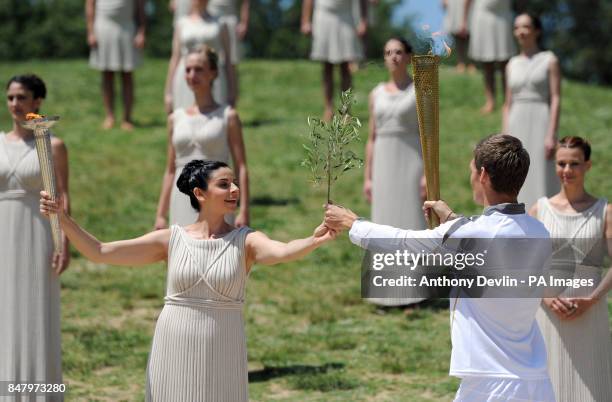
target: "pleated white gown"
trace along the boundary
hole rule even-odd
[[[185,58],[191,49],[194,49],[203,44],[212,47],[217,53],[219,57],[218,64],[218,75],[213,84],[213,96],[216,102],[222,104],[227,103],[227,80],[225,66],[225,55],[223,51],[221,39],[221,30],[223,26],[217,18],[211,17],[204,19],[195,19],[190,15],[178,20],[174,27],[178,30],[181,49],[181,58],[174,73],[172,85],[173,105],[173,110],[190,107],[194,104],[195,100],[194,96],[185,79]]]
[[[313,60],[321,61],[336,64],[344,62],[358,61],[363,59],[363,48],[356,31],[356,24],[353,18],[352,4],[352,0],[315,0],[312,24],[312,47],[310,57]]]
[[[207,10],[210,14],[218,18],[219,22],[226,25],[228,29],[230,42],[231,64],[238,64],[241,58],[241,46],[236,31],[237,26],[239,22],[239,14],[236,0],[212,0],[208,2]]]
[[[373,90],[374,98],[374,113],[376,132],[373,152],[372,171],[372,195],[371,218],[373,222],[405,229],[422,230],[426,228],[421,207],[422,203],[419,192],[420,181],[423,171],[416,108],[416,98],[413,84],[404,90],[394,93],[386,92],[385,83],[381,83]],[[396,305],[405,305],[421,302],[423,298],[411,297],[412,288],[405,287],[396,297],[381,299],[369,299],[372,303],[389,306]]]
[[[141,50],[135,48],[133,42],[136,31],[134,16],[135,5],[134,0],[96,0],[95,11],[94,32],[98,42],[96,47],[91,49],[89,62],[91,67],[103,71],[130,72],[140,65],[142,60]]]
[[[555,173],[554,160],[546,160],[545,155],[544,140],[549,128],[550,110],[549,104],[550,100],[549,67],[554,54],[549,51],[542,51],[529,58],[522,55],[518,55],[512,58],[507,66],[508,76],[508,82],[512,95],[512,101],[508,118],[508,134],[515,136],[521,140],[530,157],[530,165],[527,177],[518,197],[519,202],[524,202],[529,209],[541,197],[545,196],[549,197],[559,192],[559,182]]]
[[[244,301],[247,276],[245,264],[245,239],[250,230],[247,226],[234,230],[222,238],[209,240],[200,240],[190,237],[181,226],[172,225],[169,247],[167,296],[156,326],[147,373],[146,400],[158,402],[221,402],[248,402],[248,375],[246,341],[242,311]]]
[[[610,401],[612,397],[612,343],[609,325],[607,298],[603,298],[582,315],[571,321],[561,320],[545,306],[540,307],[536,317],[547,347],[549,375],[555,391],[557,402],[599,402]],[[566,243],[568,239],[573,239],[572,244],[579,251],[577,260],[573,255],[570,261],[564,252],[553,255],[553,267],[557,264],[566,264],[576,265],[581,274],[575,278],[592,278],[596,285],[600,282],[604,258],[604,250],[597,242],[603,240],[607,199],[600,199],[590,208],[580,213],[573,214],[557,212],[544,197],[538,201],[538,219],[542,221],[553,238],[553,245],[559,242]],[[564,297],[585,297],[585,289],[567,289],[559,296]],[[581,259],[587,254],[586,262]]]
[[[49,222],[39,212],[39,193],[42,188],[42,180],[34,141],[7,141],[4,133],[0,133],[0,321],[0,381],[18,381],[28,383],[43,381],[47,383],[62,383],[61,363],[60,296],[59,277],[52,271],[51,262],[53,247]],[[62,401],[63,397],[50,395],[19,399],[19,401]],[[0,397],[0,401],[16,401],[11,397]]]
[[[470,22],[470,30],[469,57],[476,61],[485,62],[506,61],[516,53],[516,46],[512,35],[513,27],[511,4],[511,0],[474,0]]]
[[[175,181],[179,177],[185,164],[195,159],[220,161],[228,163],[230,154],[227,135],[227,118],[229,111],[229,106],[221,106],[210,113],[190,115],[183,109],[176,110],[173,115],[173,131],[172,142],[176,153],[175,170]],[[171,194],[169,217],[170,224],[188,225],[195,222],[199,213],[192,207],[188,196],[180,192],[174,184]],[[232,223],[233,215],[228,215],[225,220]]]

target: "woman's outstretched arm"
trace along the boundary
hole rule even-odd
[[[61,208],[62,202],[61,197],[54,202],[46,191],[41,191],[40,210],[43,215],[48,216],[53,213],[57,214],[62,230],[76,248],[88,259],[97,263],[104,263],[116,265],[142,265],[152,263],[166,259],[170,233],[169,229],[151,232],[135,239],[123,240],[106,243],[101,242],[83,229]]]
[[[323,223],[314,230],[313,235],[306,238],[293,240],[287,243],[282,242],[271,239],[261,232],[254,232],[248,235],[246,240],[247,256],[247,266],[249,270],[251,265],[257,263],[265,265],[272,265],[301,259],[323,244],[334,239],[337,234],[335,231],[328,229]]]

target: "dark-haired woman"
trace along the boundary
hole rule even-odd
[[[549,372],[558,402],[597,402],[609,400],[612,393],[612,346],[608,319],[607,294],[612,286],[612,269],[601,279],[607,242],[607,254],[612,253],[612,207],[605,198],[596,198],[585,190],[585,175],[591,167],[590,155],[591,151],[590,145],[580,137],[565,137],[559,143],[556,153],[556,173],[561,183],[561,192],[550,198],[540,198],[529,213],[543,222],[556,244],[552,267],[569,268],[559,272],[573,273],[572,279],[593,279],[594,287],[568,288],[556,297],[544,299],[537,317],[547,347]]]
[[[184,225],[192,223],[197,219],[197,213],[189,207],[187,197],[174,186],[174,180],[188,161],[195,159],[218,160],[228,163],[231,155],[242,192],[242,202],[235,223],[238,227],[249,224],[248,185],[248,176],[241,124],[238,114],[234,108],[230,106],[217,104],[213,94],[213,83],[218,75],[217,57],[213,50],[205,45],[193,50],[185,57],[185,66],[184,77],[195,98],[195,104],[185,109],[177,109],[168,119],[168,138],[167,163],[157,210],[155,229],[168,227],[166,216],[169,210],[169,223]]]
[[[369,135],[365,152],[364,196],[372,204],[371,219],[376,223],[396,226],[401,228],[418,230],[426,229],[422,211],[419,207],[422,203],[421,193],[422,163],[416,108],[416,100],[414,86],[407,69],[411,61],[412,48],[405,39],[394,38],[387,41],[384,48],[384,59],[389,75],[389,81],[379,83],[372,91],[369,98]],[[422,298],[397,297],[386,299],[371,299],[374,303],[384,305],[406,305],[422,301]],[[402,292],[406,295],[410,292]]]
[[[11,131],[0,134],[0,243],[2,247],[0,262],[0,381],[5,381],[61,383],[60,300],[59,276],[68,266],[69,259],[68,244],[64,240],[62,252],[54,256],[50,225],[37,213],[39,193],[42,188],[42,181],[33,132],[22,127],[27,113],[37,113],[46,95],[45,83],[36,75],[20,75],[10,79],[6,87],[7,106],[13,122]],[[52,136],[51,143],[56,172],[57,189],[64,202],[62,209],[68,210],[68,163],[66,146],[59,138]],[[54,395],[45,400],[61,400],[60,396]]]
[[[551,196],[559,191],[558,182],[555,177],[554,158],[560,111],[560,98],[561,76],[559,61],[551,51],[543,51],[538,44],[542,29],[539,18],[528,14],[522,14],[516,17],[514,25],[514,34],[520,47],[520,54],[512,58],[507,66],[507,77],[506,101],[503,112],[503,131],[520,139],[531,157],[529,172],[518,199],[531,207],[541,196]]]
[[[312,236],[286,243],[271,240],[264,234],[245,227],[239,228],[228,225],[223,216],[236,210],[240,194],[231,169],[224,162],[195,160],[186,164],[177,182],[180,191],[188,195],[191,205],[198,210],[198,221],[187,226],[174,225],[170,228],[151,232],[135,239],[102,243],[82,229],[43,192],[40,207],[43,214],[58,213],[61,226],[76,248],[92,261],[120,265],[136,265],[168,260],[168,280],[165,304],[157,322],[148,367],[147,400],[164,402],[223,401],[239,402],[248,400],[247,355],[242,312],[247,276],[254,263],[269,265],[295,260],[303,257],[335,236],[323,224],[316,228]]]

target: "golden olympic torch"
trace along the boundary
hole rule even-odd
[[[416,55],[412,57],[414,81],[419,130],[427,192],[427,200],[440,200],[439,168],[439,87],[438,68],[440,61],[440,57],[435,55]],[[435,213],[430,213],[428,225],[430,229],[439,225],[439,219]]]
[[[53,157],[52,153],[49,128],[53,126],[60,118],[57,116],[41,116],[33,114],[28,114],[26,121],[21,126],[34,131],[35,143],[42,176],[44,190],[55,200],[57,196],[57,192]],[[61,253],[61,231],[58,218],[56,214],[51,214],[50,219],[54,248],[56,253]]]

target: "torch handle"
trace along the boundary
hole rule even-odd
[[[54,162],[51,147],[50,134],[48,130],[43,128],[34,130],[37,151],[43,183],[44,190],[50,195],[53,200],[56,200],[57,194],[57,190],[55,176]],[[50,217],[50,221],[55,252],[57,253],[61,252],[61,231],[58,218],[56,214],[52,214]]]

